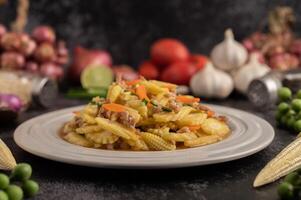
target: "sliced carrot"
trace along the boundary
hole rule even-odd
[[[141,85],[136,88],[136,93],[139,98],[139,99],[143,100],[144,99],[149,100],[148,96],[147,95],[146,89],[144,85]]]
[[[72,113],[76,115],[79,115],[80,113],[80,111],[73,111]]]
[[[102,107],[107,110],[115,112],[122,112],[126,111],[126,107],[122,105],[114,103],[106,103],[108,104],[103,104]]]
[[[176,97],[176,101],[184,103],[189,103],[200,102],[200,99],[199,98],[195,98],[186,96],[180,96],[182,95]]]
[[[127,81],[126,84],[130,86],[137,84],[142,80],[140,79],[134,79],[136,80]]]
[[[210,110],[207,111],[207,116],[209,117],[213,117],[215,114],[216,113]]]
[[[191,131],[195,131],[201,128],[201,126],[199,125],[190,125],[192,126],[188,126],[189,130]]]

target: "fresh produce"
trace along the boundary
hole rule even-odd
[[[294,96],[292,93],[290,89],[286,87],[283,87],[278,90],[278,96],[281,102],[278,105],[277,110],[275,116],[276,119],[278,124],[285,128],[287,128],[295,132],[301,132],[301,101],[300,97],[301,91],[300,89]]]
[[[6,192],[10,200],[22,200],[24,196],[23,191],[19,186],[15,185],[9,185],[6,190]]]
[[[81,80],[82,87],[86,89],[93,88],[107,88],[113,81],[113,76],[114,78],[113,72],[110,68],[104,65],[96,64],[92,64],[85,68],[81,74],[80,80]]]
[[[139,67],[139,74],[143,76],[147,79],[151,80],[152,79],[158,79],[160,74],[158,68],[153,64],[149,61],[146,61],[142,63]]]
[[[225,39],[219,44],[214,47],[211,53],[211,59],[214,65],[218,68],[225,71],[230,71],[237,68],[241,67],[246,61],[248,55],[246,50],[243,45],[242,45],[238,42],[234,40],[234,36],[232,30],[228,28],[225,32]]]
[[[63,71],[62,66],[68,63],[68,51],[63,41],[56,42],[56,38],[54,30],[48,26],[39,26],[34,29],[32,33],[32,37],[28,34],[24,32],[7,32],[4,26],[0,24],[0,54],[1,60],[0,65],[0,69],[19,70],[24,70],[31,73],[37,73],[51,78],[57,80],[61,79],[63,75]],[[51,67],[47,67],[45,70],[45,66],[57,66],[55,68]]]
[[[79,82],[82,71],[87,67],[91,65],[103,65],[109,67],[112,65],[112,59],[109,53],[105,51],[99,50],[90,50],[79,46],[74,49],[74,56],[73,62],[70,68],[69,69],[69,76],[71,80],[75,82]]]
[[[190,81],[190,87],[193,93],[198,96],[209,97],[209,98],[213,97],[218,98],[226,98],[232,91],[234,87],[234,85],[232,79],[229,74],[213,67],[212,63],[208,62],[204,69],[198,72],[194,75]]]
[[[53,79],[58,79],[62,78],[64,73],[62,68],[58,65],[52,62],[47,62],[40,65],[40,71],[41,75],[43,75]],[[33,68],[32,70],[34,70]]]
[[[18,96],[10,94],[0,94],[0,109],[6,108],[4,109],[10,109],[14,111],[15,112],[19,112],[21,110],[22,106],[22,102],[20,98]]]
[[[195,75],[196,69],[190,62],[176,62],[167,67],[162,73],[160,79],[163,81],[173,83],[180,85],[188,85],[191,77],[192,77],[194,73]]]
[[[250,57],[249,62],[238,70],[235,74],[234,76],[234,80],[235,88],[242,93],[246,93],[249,85],[252,80],[256,78],[260,77],[264,75],[270,71],[270,68],[264,64],[259,63],[258,54],[254,54],[254,53],[250,55]]]
[[[8,176],[2,173],[0,173],[0,190],[6,189],[8,187],[9,183],[10,183],[9,178]]]
[[[173,63],[178,62],[187,61],[189,57],[189,52],[187,48],[183,43],[178,40],[169,38],[164,38],[155,42],[151,47],[151,58],[154,63],[160,66],[167,66]]]
[[[26,196],[30,197],[34,197],[38,192],[39,191],[39,187],[38,183],[32,180],[26,180],[25,182],[24,180],[23,186],[22,188]]]
[[[191,77],[199,70],[203,69],[209,58],[201,54],[190,54],[187,48],[181,41],[171,38],[164,38],[155,42],[151,47],[151,59],[143,62],[138,68],[139,74],[143,76],[147,79],[155,79],[159,80],[166,81],[177,84],[188,85]]]
[[[0,169],[3,170],[11,170],[15,168],[17,164],[16,165],[16,161],[12,154],[10,150],[2,140],[0,138]]]
[[[35,28],[32,34],[32,36],[37,42],[41,43],[45,42],[50,43],[54,43],[56,39],[56,36],[54,30],[48,26],[40,26],[36,28]]]
[[[266,165],[260,172],[257,176],[253,184],[254,187],[258,187],[275,181],[280,178],[301,167],[300,153],[301,147],[300,149],[301,141],[301,137],[297,137],[295,140],[286,147],[274,158],[268,163]],[[289,182],[294,185],[297,182],[301,183],[300,180],[295,182],[295,178],[291,176],[293,176],[294,175],[290,175],[285,178],[285,179],[288,183]],[[279,187],[279,194],[283,194],[282,188],[289,186],[287,185],[283,186],[282,184],[281,189]],[[300,170],[298,170],[299,174]]]
[[[29,197],[33,197],[38,193],[39,189],[39,184],[36,182],[30,179],[32,173],[32,169],[30,165],[26,163],[21,163],[17,165],[16,165],[12,172],[11,171],[10,180],[7,175],[0,173],[0,200],[4,199],[15,200],[21,200],[25,197],[23,196]],[[17,181],[19,185],[14,185],[16,184],[9,182],[11,181]]]
[[[0,200],[9,200],[9,198],[6,192],[5,192],[1,190],[0,191]]]
[[[300,64],[301,47],[301,43],[300,39],[295,38],[292,29],[295,19],[293,11],[290,7],[283,6],[281,7],[277,7],[269,13],[268,20],[269,24],[269,32],[265,33],[258,31],[252,34],[247,38],[243,42],[243,44],[248,51],[249,52],[261,52],[264,57],[266,62],[271,68],[279,70],[287,70],[297,68]]]
[[[123,79],[124,80],[134,80],[138,79],[139,75],[134,69],[133,71],[133,68],[127,65],[114,65],[116,66],[112,66],[114,67],[112,68],[115,75],[115,77],[119,77]]]
[[[197,69],[198,70],[202,70],[204,68],[208,61],[208,57],[200,54],[192,54],[190,57],[190,61]]]
[[[11,179],[19,181],[24,181],[30,178],[32,174],[32,169],[30,165],[26,163],[19,163],[12,171],[11,175]]]

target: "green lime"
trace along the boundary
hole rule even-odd
[[[8,187],[6,186],[8,186],[10,181],[9,182],[9,178],[6,174],[0,173],[0,189],[4,189]]]
[[[298,90],[297,95],[296,93],[296,98],[301,99],[301,90]]]
[[[0,190],[0,200],[9,200],[9,198],[6,192]]]
[[[278,190],[278,194],[281,198],[282,199],[293,199],[294,195],[294,188],[292,184],[287,182],[282,182],[278,187],[277,192]]]
[[[29,164],[25,163],[19,163],[13,170],[11,174],[11,179],[20,181],[24,181],[30,178],[32,173],[32,168]]]
[[[301,110],[301,99],[293,99],[292,102],[292,108],[297,112]]]
[[[24,193],[27,195],[25,196],[31,197],[35,196],[38,192],[39,191],[39,187],[38,183],[32,180],[26,180],[24,183],[22,189],[23,187]]]
[[[23,191],[19,186],[15,185],[9,185],[6,190],[7,194],[8,194],[9,200],[22,200],[23,198]]]
[[[80,77],[81,83],[83,88],[89,89],[90,88],[105,88],[109,86],[113,81],[113,71],[108,67],[104,65],[90,65],[83,70]]]
[[[297,120],[294,124],[294,128],[297,132],[301,132],[301,120]]]
[[[281,101],[286,101],[290,99],[291,99],[292,95],[292,93],[290,89],[286,87],[283,87],[278,90],[278,95]]]
[[[288,111],[290,107],[288,103],[284,102],[282,102],[277,106],[279,107],[277,107],[279,112],[283,114],[284,114]]]
[[[296,184],[298,181],[300,177],[298,173],[296,172],[293,172],[289,173],[289,174],[285,176],[284,181],[293,184],[291,185],[296,185]]]

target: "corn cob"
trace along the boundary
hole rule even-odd
[[[81,128],[76,128],[76,132],[80,134],[91,133],[97,132],[101,131],[101,127],[97,125],[89,125],[91,126],[79,127]]]
[[[163,151],[166,150],[175,150],[176,148],[177,147],[173,144],[168,142],[159,136],[149,133],[145,132],[141,134],[141,136],[150,149],[155,150]]]
[[[0,139],[0,169],[5,170],[13,170],[16,165],[16,161],[11,152],[4,142]]]
[[[104,132],[90,133],[86,133],[85,136],[86,138],[94,143],[101,144],[111,144],[115,143],[118,139],[119,137],[107,131],[102,131]]]
[[[257,176],[253,184],[254,187],[256,187],[264,185],[268,183],[270,183],[280,178],[297,169],[301,166],[301,137],[298,137],[296,140],[291,143],[285,148],[273,159],[263,168]]]

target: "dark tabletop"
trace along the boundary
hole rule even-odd
[[[156,200],[163,199],[202,199],[251,199],[277,199],[276,189],[278,182],[269,185],[258,189],[252,188],[252,184],[256,175],[262,167],[290,142],[293,140],[294,136],[286,131],[275,128],[276,135],[274,141],[265,149],[260,152],[245,158],[234,161],[219,164],[197,167],[177,169],[155,170],[123,170],[94,168],[75,166],[52,161],[34,156],[20,149],[13,141],[13,133],[16,126],[26,120],[38,115],[49,111],[85,103],[84,101],[68,100],[61,97],[56,107],[48,110],[34,110],[23,113],[17,123],[5,128],[0,128],[0,136],[7,144],[10,147],[18,162],[27,162],[31,164],[33,168],[33,178],[39,182],[41,187],[41,191],[35,199],[66,199],[70,200],[89,199],[89,200],[100,199],[124,200],[125,199],[152,199]],[[255,114],[265,119],[275,127],[275,122],[273,116],[273,112],[269,111],[260,112],[251,107],[249,102],[242,98],[233,97],[223,101],[214,101],[213,103],[241,109]]]

